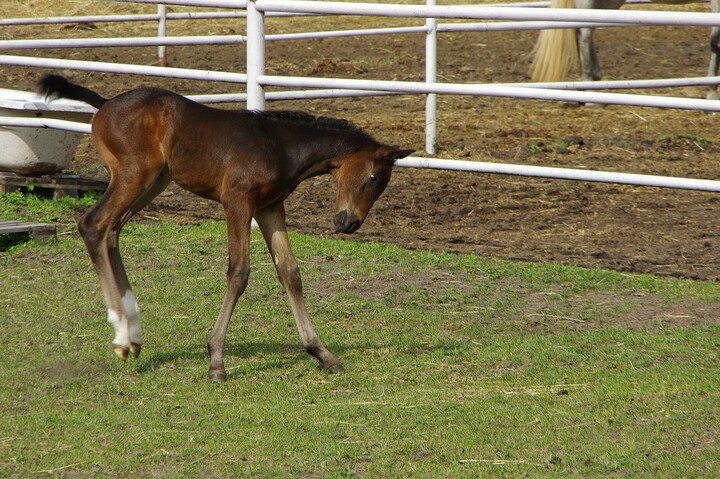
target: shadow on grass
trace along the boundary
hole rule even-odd
[[[262,365],[256,364],[258,370],[281,370],[299,362],[303,362],[312,359],[304,350],[300,343],[289,343],[274,341],[263,341],[259,342],[253,342],[237,343],[226,346],[225,359],[251,359],[264,358]],[[137,372],[144,373],[153,371],[166,364],[175,362],[179,360],[202,360],[207,361],[209,367],[209,355],[205,348],[195,348],[191,350],[186,349],[167,352],[159,352],[141,363],[137,368]],[[335,345],[334,349],[339,354],[349,349],[356,349],[355,345],[351,348]]]
[[[31,233],[0,234],[0,252],[7,252],[11,248],[20,244],[30,241],[32,237]]]
[[[297,363],[317,364],[317,369],[322,369],[320,363],[306,353],[300,343],[291,343],[275,341],[259,341],[230,344],[226,347],[225,358],[255,360],[263,358],[262,362],[255,361],[254,369],[261,371],[278,370],[286,369]],[[393,345],[385,342],[379,343],[367,343],[348,344],[331,343],[328,348],[342,359],[344,355],[349,352],[395,349],[406,354],[428,353],[438,351],[452,352],[457,348],[458,344],[431,344],[424,342],[413,344]],[[166,364],[173,363],[180,360],[205,361],[209,364],[209,355],[205,349],[200,347],[191,349],[181,349],[165,352],[158,352],[140,363],[137,368],[138,373],[146,373],[154,371]]]

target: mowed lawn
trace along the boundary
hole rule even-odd
[[[227,351],[228,383],[214,384],[206,379],[208,360],[204,344],[223,297],[226,263],[225,224],[212,222],[192,227],[166,223],[128,225],[121,243],[144,318],[145,345],[141,358],[121,362],[111,350],[112,336],[98,282],[78,236],[70,226],[73,205],[34,206],[6,195],[0,211],[7,218],[28,207],[64,224],[56,241],[13,245],[4,237],[0,265],[0,477],[299,478],[378,477],[604,478],[608,477],[715,478],[720,473],[720,326],[720,284],[566,267],[490,260],[472,255],[434,254],[341,239],[295,235],[291,238],[301,264],[309,310],[322,339],[345,362],[346,374],[328,375],[300,347],[290,311],[259,233],[253,233],[251,283],[232,320]]]

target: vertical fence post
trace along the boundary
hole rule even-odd
[[[247,5],[247,100],[246,108],[253,110],[264,110],[265,106],[265,101],[264,88],[258,81],[259,76],[264,75],[265,69],[265,37],[264,12],[257,10],[255,0],[248,0]]]
[[[426,25],[427,30],[426,39],[426,63],[425,67],[426,73],[426,83],[435,83],[437,80],[437,18],[426,18]],[[437,124],[436,112],[437,106],[437,96],[434,92],[426,95],[425,135],[426,139],[426,144],[425,149],[427,154],[435,154]],[[427,6],[435,6],[436,0],[426,0]]]
[[[161,38],[166,36],[166,5],[162,4],[157,4],[158,20],[158,37]],[[168,47],[164,46],[158,46],[158,57],[160,66],[168,66],[167,58],[166,49]]]

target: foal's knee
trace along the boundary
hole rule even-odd
[[[302,294],[302,281],[299,267],[295,260],[291,262],[283,263],[278,264],[277,268],[278,278],[289,294]]]
[[[90,210],[80,217],[80,218],[77,222],[79,232],[88,250],[92,253],[101,242],[105,234],[93,214],[92,210]]]
[[[243,266],[241,267],[232,267],[228,269],[227,274],[227,279],[228,287],[235,290],[240,294],[245,290],[249,281],[249,276],[250,272],[249,267]]]
[[[78,219],[77,224],[80,235],[84,238],[90,238],[93,233],[96,229],[92,220],[90,210],[84,214]]]

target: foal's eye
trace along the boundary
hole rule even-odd
[[[374,173],[372,174],[371,174],[369,179],[371,183],[376,183],[378,179],[376,175]]]

